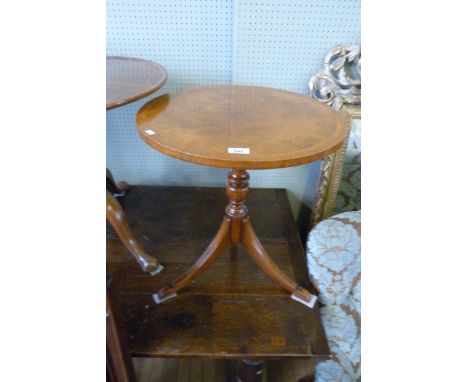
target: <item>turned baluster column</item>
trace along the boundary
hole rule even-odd
[[[226,208],[225,211],[226,216],[230,222],[230,240],[232,244],[237,244],[241,241],[242,235],[242,222],[248,215],[248,210],[245,204],[245,200],[248,194],[249,182],[249,175],[246,170],[233,169],[229,172],[228,176],[227,195],[229,199],[229,203]]]

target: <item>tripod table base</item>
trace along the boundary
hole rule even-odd
[[[260,242],[252,226],[245,202],[247,196],[249,175],[246,170],[235,170],[229,171],[227,191],[229,202],[225,210],[225,215],[217,233],[205,251],[191,267],[169,285],[165,286],[153,295],[154,302],[160,303],[176,296],[177,292],[192,282],[211,266],[221,255],[229,244],[242,244],[249,255],[262,270],[272,279],[282,287],[291,293],[291,298],[311,308],[315,305],[317,297],[301,287],[284,273],[270,258]]]

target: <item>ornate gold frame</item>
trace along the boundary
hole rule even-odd
[[[361,54],[360,47],[356,46],[347,47],[340,45],[331,50],[325,57],[324,68],[311,78],[309,83],[310,95],[314,98],[345,114],[348,128],[347,136],[342,146],[339,150],[322,161],[311,217],[311,226],[334,214],[337,196],[340,184],[345,156],[351,129],[352,119],[361,118],[361,110],[360,106],[361,98],[360,63]]]

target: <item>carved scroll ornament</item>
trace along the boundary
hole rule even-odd
[[[332,107],[337,110],[340,110],[343,104],[361,104],[361,50],[359,46],[347,46],[339,45],[332,49],[326,56],[324,62],[324,69],[320,71],[311,78],[309,82],[309,86],[310,96]]]

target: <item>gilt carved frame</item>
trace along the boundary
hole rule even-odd
[[[347,120],[348,129],[347,136],[342,146],[339,150],[322,161],[312,212],[311,221],[312,226],[324,219],[333,215],[335,208],[349,136],[351,129],[352,119],[361,117],[360,105],[361,101],[361,50],[359,46],[349,46],[337,45],[325,57],[324,68],[315,74],[309,81],[310,96],[332,107],[336,110],[344,113]]]

